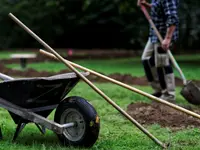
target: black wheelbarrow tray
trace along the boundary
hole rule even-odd
[[[16,131],[13,138],[14,142],[23,128],[24,128],[27,123],[35,123],[39,130],[44,134],[46,128],[51,130],[57,134],[59,139],[63,145],[67,146],[90,147],[95,143],[97,139],[99,134],[100,124],[98,115],[96,111],[92,105],[83,98],[76,96],[65,97],[73,89],[80,79],[75,73],[68,73],[47,77],[23,78],[15,79],[9,76],[0,73],[0,78],[3,80],[0,84],[0,107],[6,108],[14,121],[17,125]],[[56,109],[54,119],[54,121],[47,119],[47,118],[54,109]],[[89,75],[89,73],[83,72],[82,74],[85,76]],[[0,134],[2,139],[1,127],[0,129]]]

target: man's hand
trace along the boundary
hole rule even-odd
[[[148,7],[151,8],[151,4],[147,2],[145,1],[147,0],[138,0],[137,2],[137,6],[139,6],[143,5]]]
[[[146,0],[138,0],[137,2],[137,6],[141,6],[141,4],[143,4],[147,3]]]
[[[171,42],[171,39],[169,38],[165,38],[162,42],[162,47],[164,50],[168,50],[170,46]]]

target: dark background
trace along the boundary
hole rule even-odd
[[[32,1],[24,0],[0,0],[0,49],[4,50],[10,48],[35,48],[41,45],[8,17],[8,13],[11,12],[52,47],[61,48],[71,48],[88,49],[92,48],[111,49],[118,48],[139,50],[137,49],[142,49],[147,40],[149,26],[148,22],[141,11],[136,5],[137,0],[30,0]],[[180,0],[179,14],[180,18],[180,37],[176,47],[180,51],[190,50],[188,51],[199,50],[200,28],[200,0]]]

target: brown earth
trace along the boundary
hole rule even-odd
[[[144,125],[158,124],[163,127],[168,127],[172,129],[172,131],[175,131],[187,128],[198,127],[200,127],[200,120],[192,117],[192,116],[187,115],[170,107],[163,104],[159,104],[154,102],[152,104],[142,103],[140,103],[130,104],[127,109],[127,113],[129,114],[140,123]],[[194,108],[188,106],[187,110],[188,109],[199,114],[200,114],[200,109]]]
[[[40,72],[33,69],[20,70],[16,70],[8,68],[1,64],[0,65],[0,69],[1,73],[11,76],[31,77],[45,77],[57,74],[65,73],[70,72],[70,71],[66,69],[55,73],[55,72],[40,71]],[[114,73],[116,74],[112,74],[108,75],[109,77],[117,80],[127,84],[134,85],[142,85],[140,86],[148,85],[148,83],[145,77],[134,77],[129,74],[124,74]],[[91,75],[88,77],[91,81],[96,82],[109,82],[101,78],[96,76]],[[177,78],[176,77],[176,82],[177,86],[182,86],[182,82],[181,79]]]

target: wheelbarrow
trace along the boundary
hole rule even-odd
[[[0,107],[6,108],[17,126],[16,130],[13,137],[14,142],[27,123],[34,123],[44,135],[46,128],[56,133],[61,143],[66,146],[91,147],[96,141],[98,137],[100,128],[100,120],[95,108],[82,97],[74,96],[67,97],[67,95],[75,86],[78,82],[80,78],[74,73],[68,73],[56,75],[48,77],[23,78],[15,79],[11,77],[4,74],[0,73],[0,78],[2,81],[0,84]],[[55,112],[54,121],[46,119],[55,108]],[[82,72],[82,75],[86,76],[90,74],[86,72]],[[2,137],[2,132],[0,127],[0,140]]]
[[[73,67],[76,67],[87,72],[89,72],[94,75],[96,75],[104,79],[111,81],[111,82],[119,85],[132,91],[147,97],[151,99],[161,103],[169,106],[175,109],[180,111],[197,118],[200,119],[200,115],[190,111],[186,109],[168,102],[153,96],[147,93],[137,89],[133,87],[120,82],[111,78],[109,78],[96,72],[66,60],[61,56],[52,48],[46,43],[38,36],[33,32],[24,24],[17,18],[11,13],[9,13],[9,17],[14,21],[28,33],[34,38],[42,45],[48,50],[52,53],[48,53],[46,52],[42,54],[47,54],[52,57],[62,62],[73,71],[75,72],[77,76],[78,76],[84,81],[95,91],[101,96],[111,105],[116,109],[124,116],[130,121],[157,144],[164,148],[164,149],[168,148],[169,144],[167,143],[163,143],[160,141],[147,130],[133,118],[122,109],[113,101],[105,94],[99,89],[90,81],[84,76],[75,68]],[[99,120],[97,116],[96,120]]]

